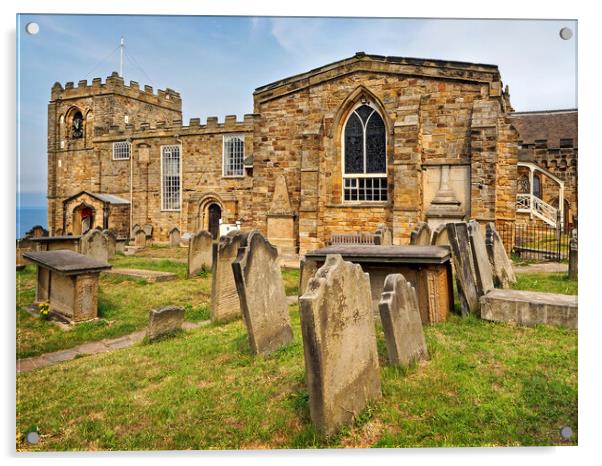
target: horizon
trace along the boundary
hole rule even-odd
[[[154,90],[172,88],[182,95],[182,121],[216,115],[222,122],[226,114],[241,116],[253,112],[252,95],[256,88],[350,57],[359,51],[375,55],[411,57],[498,65],[504,85],[509,85],[512,104],[516,112],[578,109],[576,85],[576,50],[577,22],[572,20],[460,20],[456,19],[235,17],[202,16],[114,15],[17,15],[18,144],[17,207],[44,207],[46,200],[47,170],[46,166],[47,106],[52,85],[99,77],[103,80],[119,67],[119,39],[123,34],[125,41],[124,82],[135,81],[152,86]],[[39,34],[30,35],[23,32],[24,25],[32,21],[40,25]],[[567,41],[559,38],[560,27],[571,27],[576,37]]]

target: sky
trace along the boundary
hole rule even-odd
[[[252,113],[252,92],[259,86],[351,56],[360,51],[372,54],[464,61],[499,65],[503,83],[509,85],[512,105],[518,111],[577,108],[576,72],[577,26],[576,21],[544,20],[484,20],[250,17],[49,15],[19,15],[17,19],[18,137],[19,149],[17,189],[21,206],[45,205],[47,165],[47,106],[53,84],[99,77],[104,79],[119,68],[119,42],[122,35],[125,41],[124,79],[150,85],[155,89],[172,88],[182,94],[184,125],[191,118],[200,118],[203,123],[208,116],[217,116],[222,122],[225,115]],[[570,27],[574,34],[571,40],[561,40],[559,32],[562,27]],[[36,21],[40,31],[34,35],[25,34],[25,25]]]

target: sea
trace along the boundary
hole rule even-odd
[[[48,228],[47,213],[47,207],[18,207],[16,211],[16,238],[20,238],[35,225],[40,225],[47,229]]]

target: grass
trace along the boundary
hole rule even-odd
[[[569,279],[566,273],[519,273],[517,276],[517,283],[513,287],[514,289],[535,291],[573,295],[578,295],[578,281]]]
[[[431,360],[404,371],[386,365],[382,329],[376,329],[380,354],[383,398],[373,403],[358,416],[355,423],[331,437],[323,437],[310,423],[298,308],[291,305],[291,316],[295,338],[292,344],[267,357],[251,356],[242,321],[199,328],[161,342],[74,360],[17,376],[17,430],[23,434],[29,426],[38,425],[42,441],[36,446],[20,444],[22,450],[126,450],[369,447],[499,446],[563,444],[558,429],[568,424],[576,434],[568,443],[577,444],[577,332],[554,327],[526,328],[452,316],[447,323],[424,327]]]
[[[282,273],[283,278],[285,286],[286,295],[289,296],[294,295],[294,296],[298,295],[300,273],[299,269],[287,268],[283,268]]]

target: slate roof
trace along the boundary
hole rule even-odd
[[[563,110],[523,112],[516,112],[509,114],[512,123],[519,133],[519,139],[522,144],[534,144],[538,141],[547,141],[547,147],[552,148],[559,148],[562,140],[573,139],[572,147],[578,147],[578,109],[565,109]]]

